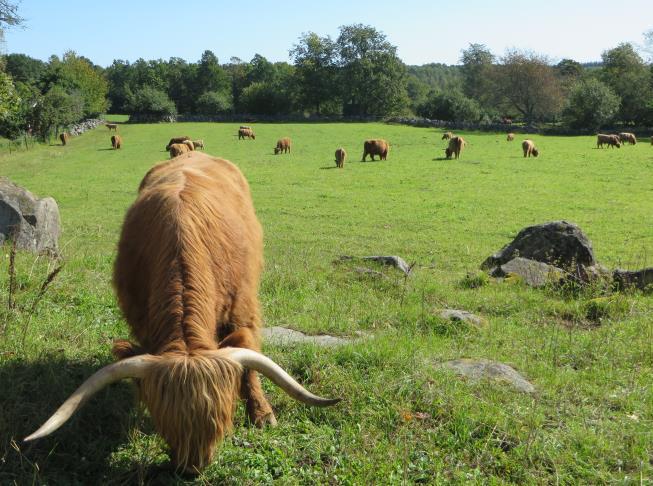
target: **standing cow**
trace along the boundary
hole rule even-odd
[[[230,162],[193,151],[183,157],[156,165],[143,177],[136,200],[126,214],[118,246],[113,279],[119,306],[130,328],[133,341],[117,340],[112,347],[116,362],[101,369],[84,382],[42,427],[24,440],[29,441],[46,436],[59,428],[93,395],[112,383],[127,378],[135,378],[141,400],[147,408],[155,428],[168,444],[175,464],[186,472],[196,473],[207,466],[224,435],[231,431],[238,398],[245,399],[248,419],[255,425],[276,424],[275,415],[262,390],[257,371],[265,375],[294,399],[316,406],[334,405],[339,399],[325,399],[309,393],[271,359],[260,353],[261,317],[258,290],[263,258],[262,230],[255,213],[248,184],[239,169]]]
[[[449,141],[448,147],[445,150],[445,154],[447,159],[451,159],[452,155],[455,156],[455,159],[458,159],[464,148],[466,143],[462,136],[453,136]]]
[[[70,140],[70,136],[68,133],[64,132],[62,133],[61,133],[59,137],[61,142],[63,146],[66,146],[69,140]]]
[[[244,139],[246,138],[255,140],[255,136],[254,131],[250,128],[239,128],[238,133],[238,138],[239,140]]]
[[[111,136],[111,144],[113,149],[120,149],[122,144],[122,140],[120,136],[116,134],[116,135]]]
[[[538,149],[535,146],[534,142],[531,140],[526,139],[522,143],[523,155],[526,159],[526,157],[530,157],[532,155],[534,157],[538,157],[539,153]]]
[[[373,162],[376,154],[380,157],[380,160],[387,160],[387,156],[390,148],[389,144],[386,140],[380,139],[374,139],[370,140],[366,140],[364,143],[364,150],[362,160],[364,162],[366,161],[366,157],[370,155]]]
[[[344,164],[346,160],[347,154],[344,148],[340,147],[335,152],[335,162],[337,167],[340,168],[344,168]]]
[[[278,140],[275,148],[274,149],[274,154],[276,155],[280,153],[290,153],[291,151],[291,140],[289,137],[285,137]]]

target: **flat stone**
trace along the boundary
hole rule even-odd
[[[262,329],[262,334],[264,341],[275,345],[312,344],[328,347],[333,346],[338,346],[350,343],[353,339],[339,337],[328,335],[308,335],[296,330],[277,326],[267,327]]]
[[[459,359],[440,363],[439,367],[446,368],[451,370],[458,375],[468,378],[473,381],[478,381],[485,379],[508,384],[517,390],[524,393],[533,393],[536,391],[534,386],[513,368],[503,363],[498,362],[485,359],[473,359],[463,358]]]
[[[358,257],[346,255],[339,256],[340,261],[355,260],[359,260],[374,261],[383,265],[391,266],[398,269],[408,276],[411,272],[413,266],[408,265],[404,259],[398,256],[378,256],[380,255]]]
[[[565,277],[565,272],[561,269],[548,264],[520,257],[517,257],[504,264],[497,267],[492,271],[491,276],[499,278],[504,277],[510,274],[518,275],[527,285],[534,287],[542,287],[548,284],[557,283]]]
[[[653,285],[653,267],[632,271],[620,269],[615,269],[613,273],[613,281],[615,286],[620,289],[633,288],[641,290],[650,290]]]
[[[458,321],[467,322],[477,327],[483,327],[487,325],[487,320],[483,318],[473,314],[467,311],[454,309],[442,309],[439,315],[444,319],[450,320],[456,322]]]

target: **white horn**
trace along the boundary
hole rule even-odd
[[[255,370],[259,372],[271,380],[293,398],[309,405],[323,407],[333,405],[342,400],[339,398],[333,399],[323,398],[313,394],[307,390],[297,382],[284,370],[272,360],[266,356],[250,349],[233,347],[221,348],[217,353],[224,354],[229,358],[239,363],[241,366]]]
[[[125,359],[104,367],[95,373],[82,384],[37,431],[25,438],[24,441],[30,441],[44,437],[52,433],[65,423],[91,396],[110,384],[125,378],[142,378],[154,358],[151,354],[144,354]]]

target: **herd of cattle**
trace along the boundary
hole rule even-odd
[[[172,137],[165,148],[170,154],[170,159],[186,153],[204,148],[204,140],[191,140],[189,136]],[[597,134],[597,149],[604,146],[619,148],[627,143],[633,145],[637,143],[636,135],[627,131],[616,134]],[[380,160],[386,160],[391,146],[385,139],[373,139],[364,141],[362,161],[366,161],[368,154],[374,162],[374,156],[379,156]],[[447,140],[448,144],[444,151],[447,159],[458,159],[466,145],[466,141],[460,136],[455,135],[451,132],[445,132],[441,140]],[[274,155],[291,152],[292,140],[288,137],[284,137],[278,140],[274,150]],[[538,157],[539,151],[532,140],[527,139],[522,142],[523,157]],[[237,135],[239,140],[250,139],[255,141],[256,137],[252,126],[240,125]],[[343,168],[347,157],[347,152],[342,146],[335,151],[335,163],[338,168]],[[122,145],[122,138],[117,133],[111,137],[111,145],[113,149],[120,149]],[[65,132],[60,135],[61,145],[66,145],[71,135]],[[107,129],[117,131],[118,125],[114,123],[106,123]],[[507,133],[507,142],[515,141],[515,133]],[[653,136],[651,136],[651,143],[653,146]]]

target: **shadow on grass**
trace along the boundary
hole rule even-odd
[[[81,383],[108,362],[88,361],[70,361],[57,356],[47,356],[35,362],[9,361],[0,366],[0,464],[0,484],[121,484],[162,479],[165,474],[170,480],[176,475],[169,465],[151,466],[140,461],[130,446],[129,431],[133,429],[151,428],[149,421],[140,419],[133,388],[127,381],[111,385],[98,393],[59,429],[47,437],[28,443],[23,442],[23,438],[32,433],[46,421],[50,416]],[[116,452],[128,458],[115,460],[111,455]]]
[[[111,148],[105,148],[97,149],[97,151],[112,151],[116,149],[114,149],[110,147]]]
[[[336,169],[339,167],[333,166],[323,166],[325,167],[320,167],[321,170],[327,170]]]

